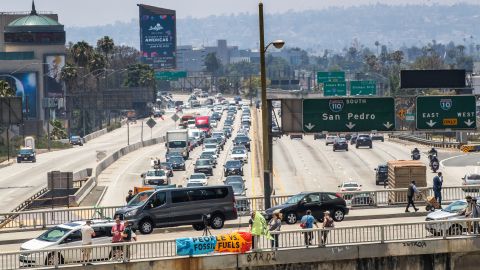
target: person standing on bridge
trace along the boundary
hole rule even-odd
[[[302,217],[300,226],[304,229],[313,229],[313,225],[315,225],[318,229],[318,225],[316,220],[313,216],[311,210],[307,210],[305,215]],[[313,231],[308,231],[310,232],[305,232],[304,234],[305,246],[312,245],[312,243],[311,242],[313,238]]]
[[[273,213],[273,218],[270,220],[269,225],[269,231],[272,232],[280,232],[281,226],[282,215],[280,211],[281,210],[275,210]],[[277,233],[275,234],[273,234],[273,240],[271,240],[272,247],[273,249],[277,249],[279,246],[278,240],[279,238],[279,234]]]
[[[478,218],[480,218],[480,207],[477,203],[477,199],[478,198],[474,197],[472,199],[472,213],[471,217],[475,219]],[[479,226],[479,222],[477,221],[473,221],[473,234],[477,234],[480,233]]]
[[[128,204],[133,198],[134,197],[133,192],[134,191],[130,190],[129,189],[128,194],[126,197],[126,203]]]
[[[122,224],[119,216],[116,216],[115,221],[116,224],[112,227],[111,231],[112,237],[112,243],[116,244],[121,243],[123,239],[122,235],[125,229],[123,224]],[[120,246],[113,246],[112,251],[112,259],[120,260],[122,258],[123,252],[123,246],[119,245]]]
[[[442,196],[441,192],[443,183],[443,179],[442,172],[438,172],[437,177],[436,175],[433,179],[433,188],[435,200],[438,202],[440,209],[442,208],[441,205]]]
[[[91,246],[92,244],[92,237],[95,237],[95,233],[92,227],[91,226],[91,220],[87,220],[85,226],[84,224],[81,228],[82,244],[83,246],[87,246],[82,249],[83,256],[83,266],[87,265],[91,265],[90,261],[90,257],[92,250]]]
[[[409,208],[411,205],[414,209],[416,213],[419,209],[415,207],[413,197],[414,199],[414,195],[419,193],[418,189],[416,188],[416,184],[414,180],[412,180],[411,183],[408,188],[407,193],[407,199],[408,201],[407,206],[405,212],[410,212],[409,209]]]
[[[323,226],[322,237],[322,246],[326,246],[325,245],[327,241],[327,238],[329,231],[330,230],[334,228],[334,221],[332,217],[331,218],[330,213],[329,211],[325,211],[324,216]]]

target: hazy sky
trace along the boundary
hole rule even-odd
[[[51,11],[59,14],[61,23],[67,26],[81,26],[100,25],[112,23],[116,21],[128,21],[138,16],[138,9],[136,5],[138,3],[153,5],[165,8],[177,10],[177,16],[180,18],[189,16],[194,17],[205,17],[210,15],[233,14],[244,12],[253,13],[257,12],[259,0],[145,0],[141,1],[135,0],[35,0],[38,11]],[[463,2],[474,4],[480,4],[480,0],[264,0],[265,12],[269,13],[284,12],[290,10],[297,10],[320,9],[333,6],[346,6],[372,4],[377,3],[398,5],[399,4],[452,4]],[[0,0],[0,11],[25,11],[30,10],[31,0]]]

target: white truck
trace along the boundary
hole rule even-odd
[[[167,154],[174,153],[179,153],[185,158],[183,159],[188,159],[190,147],[188,135],[188,130],[173,130],[171,131],[167,131],[166,136],[166,142]]]

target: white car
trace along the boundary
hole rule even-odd
[[[241,149],[237,149],[232,151],[230,158],[234,160],[240,160],[244,163],[247,163],[248,161],[248,156],[247,151]]]
[[[219,105],[218,105],[214,107],[214,112],[216,112],[222,114],[223,112],[223,106]]]
[[[450,220],[455,221],[451,223],[437,224],[425,224],[426,230],[435,235],[442,235],[444,230],[448,235],[461,235],[466,228],[466,221],[463,212],[467,208],[467,203],[465,199],[459,200],[453,202],[446,207],[442,209],[440,209],[428,214],[425,221],[435,221]]]
[[[216,155],[218,155],[219,150],[219,146],[216,144],[204,144],[203,147],[203,152],[211,152],[215,154]]]
[[[165,171],[161,169],[152,169],[143,174],[144,181],[144,185],[158,185],[156,186],[163,185],[170,185],[169,180],[170,180]]]
[[[337,136],[332,136],[330,135],[326,137],[325,145],[328,146],[330,144],[332,144],[332,146],[337,138]]]
[[[188,119],[187,126],[189,129],[195,129],[196,127],[196,123],[195,119],[190,119],[189,121]]]
[[[21,251],[40,251],[46,249],[80,247],[82,246],[82,241],[81,228],[85,223],[85,221],[73,221],[50,228],[39,236],[22,244],[20,248]],[[19,255],[20,262],[30,266],[36,266],[55,265],[55,262],[59,260],[65,264],[68,264],[82,261],[82,252],[61,252],[58,259],[47,252],[33,253],[23,253]],[[116,223],[110,220],[94,220],[91,225],[96,234],[92,239],[92,246],[111,243],[111,237],[110,233],[111,229]],[[107,248],[93,248],[90,259],[94,261],[108,260],[111,256],[111,250]]]
[[[476,187],[468,187],[471,186],[480,186],[480,174],[472,173],[470,174],[466,174],[462,179],[462,190],[465,192],[478,192],[480,188]]]
[[[210,120],[210,126],[213,128],[217,128],[218,124],[216,120]]]
[[[348,191],[361,191],[362,189],[362,185],[355,181],[346,181],[341,184],[341,185],[337,186],[339,187],[339,191],[343,192]]]
[[[187,179],[187,185],[193,183],[200,183],[204,186],[207,186],[208,184],[208,177],[203,173],[194,173],[188,178]]]
[[[247,121],[251,122],[251,120],[250,116],[245,116],[247,115],[243,116],[242,117],[241,121],[244,122],[242,121]]]

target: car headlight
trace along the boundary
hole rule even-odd
[[[128,217],[132,216],[136,214],[138,210],[138,208],[133,210],[132,210],[125,213],[124,216],[124,217]]]

